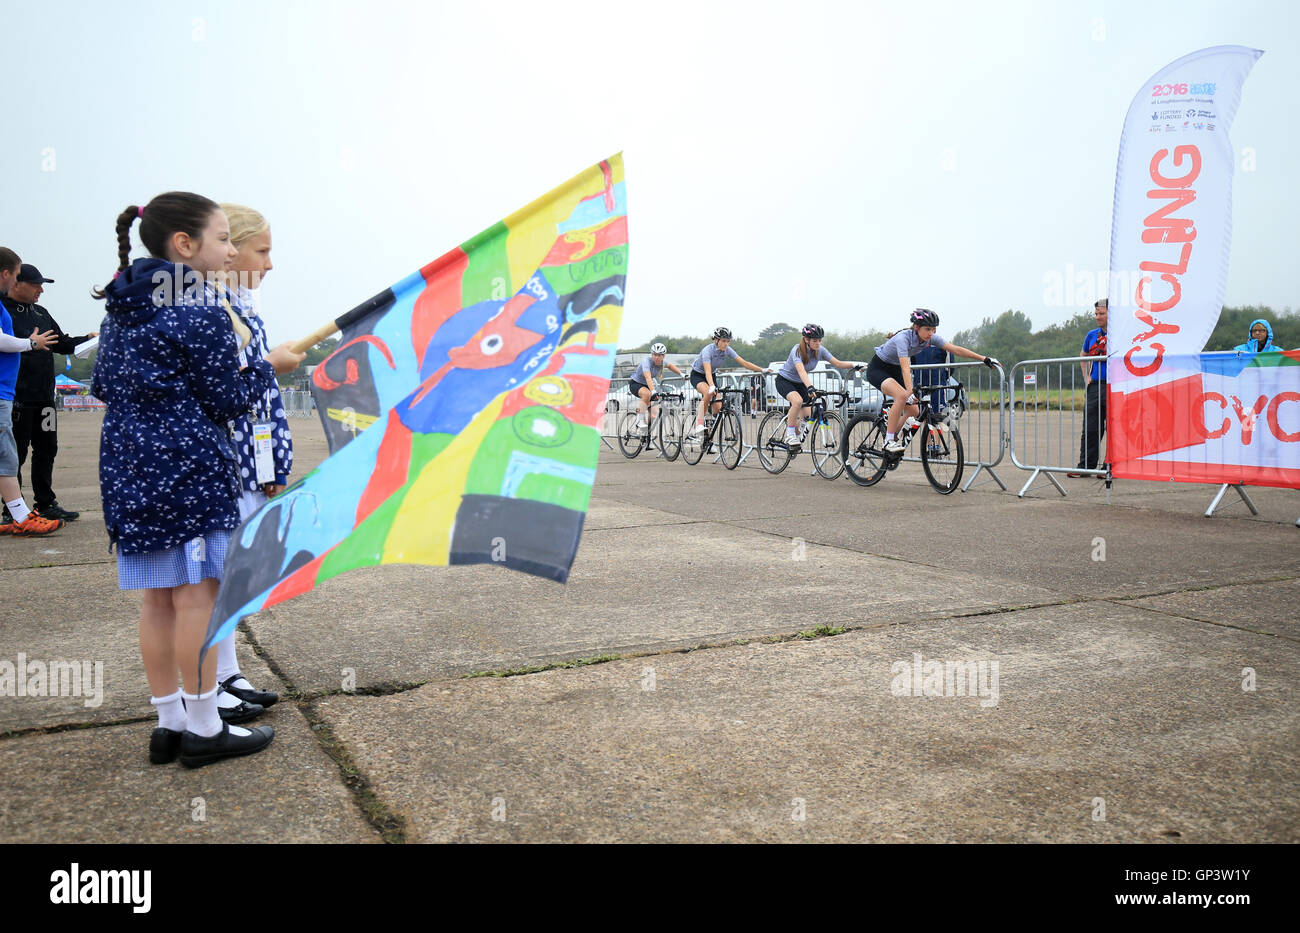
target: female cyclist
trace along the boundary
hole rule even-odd
[[[656,381],[661,375],[665,365],[679,376],[684,376],[683,372],[672,363],[664,363],[667,350],[666,345],[657,341],[650,348],[650,354],[644,357],[629,380],[629,389],[638,399],[636,430],[643,433],[648,427],[647,418],[651,397],[656,391]]]
[[[762,368],[746,361],[729,347],[733,332],[724,327],[717,327],[712,335],[712,343],[705,345],[693,362],[690,381],[701,396],[697,412],[697,419],[695,427],[691,433],[696,435],[704,433],[704,414],[706,405],[717,392],[715,367],[729,358],[734,360],[741,366],[758,374],[766,371]],[[716,414],[721,408],[721,399],[712,399],[712,411]]]
[[[787,420],[786,445],[795,447],[800,443],[797,427],[803,406],[811,404],[815,395],[809,370],[815,369],[819,361],[826,360],[834,367],[842,369],[856,369],[855,365],[838,360],[821,343],[824,333],[822,326],[810,323],[805,325],[801,333],[801,341],[793,347],[786,361],[778,371],[775,379],[777,394],[789,401]]]
[[[947,341],[935,333],[940,319],[933,311],[917,308],[910,316],[911,327],[897,332],[876,349],[865,375],[869,383],[895,400],[888,416],[885,450],[891,453],[900,453],[906,446],[895,438],[905,413],[908,419],[906,427],[917,427],[915,419],[920,410],[915,398],[911,369],[911,357],[923,348],[932,346],[964,357],[981,361],[989,367],[997,366],[997,360]]]

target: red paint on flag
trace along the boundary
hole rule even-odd
[[[628,240],[626,217],[620,217],[588,233],[584,231],[571,231],[560,236],[542,262],[541,267],[553,267],[566,265],[586,259],[590,256],[613,247],[626,244]]]
[[[462,281],[470,259],[461,247],[456,247],[419,270],[428,285],[416,299],[412,312],[411,322],[412,344],[417,356],[417,367],[421,367],[429,344],[440,327],[452,316],[462,309]]]
[[[358,526],[404,484],[407,480],[411,455],[412,433],[399,419],[390,413],[384,435],[376,455],[376,465],[369,481],[358,502],[355,521]]]

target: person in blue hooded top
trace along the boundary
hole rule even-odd
[[[1252,321],[1248,330],[1248,338],[1246,342],[1235,347],[1234,350],[1252,354],[1260,352],[1276,351],[1280,349],[1273,344],[1273,333],[1270,323],[1265,319],[1260,318]]]
[[[233,312],[219,303],[214,283],[236,259],[226,216],[214,201],[189,192],[167,192],[142,207],[130,206],[117,217],[118,272],[106,287],[93,293],[107,302],[91,389],[107,406],[101,433],[99,468],[104,517],[111,546],[116,546],[119,588],[144,590],[139,630],[142,659],[160,721],[150,737],[150,761],[195,767],[266,748],[275,734],[268,726],[250,730],[224,723],[218,713],[215,651],[197,663],[216,597],[229,535],[238,526],[238,462],[229,437],[227,422],[250,411],[274,383],[276,374],[291,372],[304,357],[285,344],[240,369]],[[140,237],[152,257],[130,262],[130,229],[140,219]],[[185,692],[177,690],[178,671]]]

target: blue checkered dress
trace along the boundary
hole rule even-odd
[[[135,554],[118,554],[118,568],[119,586],[121,590],[176,587],[180,585],[197,583],[206,578],[221,579],[229,537],[225,531],[211,531],[179,546],[161,550]]]

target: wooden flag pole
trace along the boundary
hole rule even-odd
[[[391,288],[387,288],[368,299],[338,318],[323,325],[293,344],[290,348],[296,353],[303,353],[330,336],[341,331],[353,323],[364,318],[380,308],[392,304],[395,300],[395,296]]]
[[[290,347],[294,353],[304,353],[308,350],[327,338],[340,331],[337,321],[330,321],[296,342]]]

